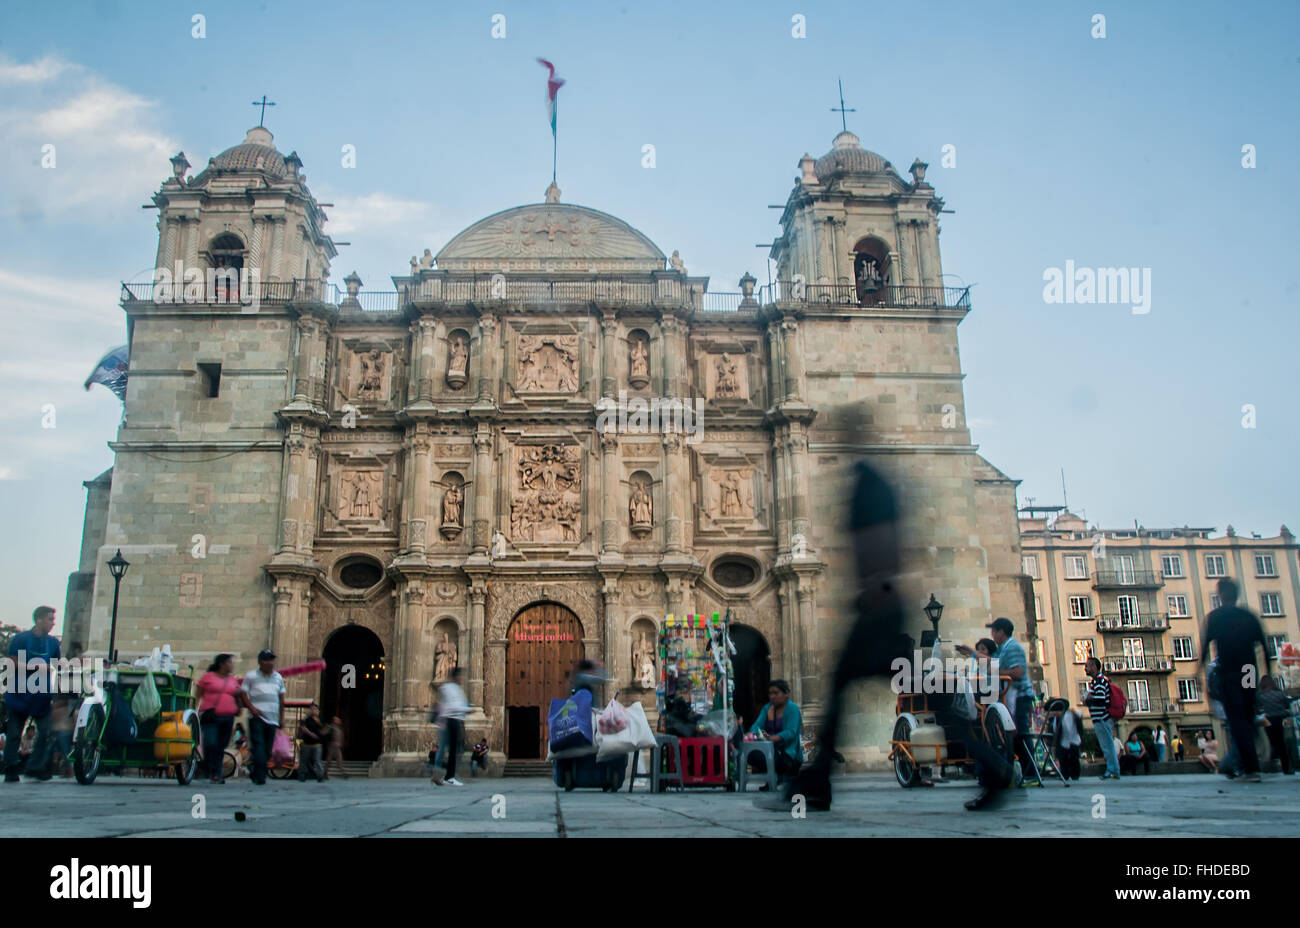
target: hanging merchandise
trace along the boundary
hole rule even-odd
[[[699,614],[665,615],[659,634],[660,679],[656,694],[661,726],[668,733],[688,738],[706,728],[703,720],[713,712],[731,712],[734,684],[731,658],[734,651],[727,629],[728,619],[715,612],[710,616]]]

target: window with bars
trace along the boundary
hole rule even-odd
[[[1195,653],[1191,636],[1177,636],[1173,638],[1173,653],[1175,660],[1195,660]]]
[[[1090,596],[1084,595],[1072,595],[1069,598],[1070,618],[1075,619],[1090,619],[1092,615],[1091,608],[1091,600]]]
[[[1199,686],[1199,681],[1195,678],[1182,678],[1177,681],[1178,695],[1180,702],[1199,702],[1201,698]]]
[[[1271,554],[1255,554],[1255,571],[1257,577],[1277,577],[1274,559]]]
[[[1167,594],[1167,610],[1171,618],[1182,617],[1188,617],[1190,614],[1188,610],[1188,600],[1186,595],[1182,594]]]
[[[1280,594],[1275,592],[1262,592],[1260,595],[1260,602],[1261,614],[1264,616],[1279,616],[1283,615],[1281,600]]]
[[[1137,597],[1129,595],[1122,595],[1117,598],[1118,611],[1122,627],[1137,627],[1140,622]]]
[[[1226,577],[1226,569],[1224,556],[1216,554],[1207,554],[1205,557],[1205,576],[1211,578]]]
[[[1132,712],[1145,713],[1151,711],[1151,706],[1149,690],[1149,686],[1146,680],[1131,680],[1127,682],[1128,698],[1128,710]]]
[[[1176,554],[1162,556],[1162,572],[1165,578],[1180,578],[1184,576],[1182,557]]]

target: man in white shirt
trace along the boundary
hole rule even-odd
[[[469,708],[466,696],[460,684],[464,673],[460,667],[453,667],[446,682],[439,688],[439,716],[445,726],[444,745],[446,752],[446,772],[445,779],[438,778],[435,771],[433,781],[436,785],[463,786],[462,782],[455,778],[457,756],[465,741],[463,721]]]
[[[270,649],[263,649],[258,656],[259,669],[248,672],[243,679],[240,692],[243,705],[249,712],[249,737],[253,761],[252,782],[258,785],[266,784],[267,765],[276,729],[281,725],[286,688],[282,677],[274,668],[276,656]]]
[[[1168,740],[1166,732],[1162,725],[1155,730],[1154,741],[1156,753],[1156,761],[1162,763],[1166,760]]]

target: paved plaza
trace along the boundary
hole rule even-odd
[[[437,787],[422,779],[353,779],[316,782],[272,781],[262,788],[240,779],[215,788],[203,781],[181,789],[174,781],[105,776],[88,788],[69,780],[0,785],[0,839],[36,835],[50,837],[187,837],[191,836],[396,837],[498,836],[503,837],[881,837],[1029,836],[1290,837],[1300,835],[1300,821],[1288,813],[1300,795],[1300,778],[1267,774],[1261,784],[1242,784],[1211,775],[1171,775],[1127,778],[1115,785],[1088,778],[1066,788],[1060,785],[1016,790],[997,814],[966,812],[961,804],[976,793],[969,781],[903,791],[888,773],[840,776],[832,812],[808,812],[806,818],[754,808],[753,797],[716,790],[692,790],[654,795],[643,789],[611,795],[585,789],[564,794],[543,778],[469,779],[463,788]]]

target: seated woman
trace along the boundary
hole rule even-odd
[[[799,707],[789,699],[790,687],[786,681],[777,679],[769,683],[769,702],[764,705],[750,731],[773,743],[776,772],[780,781],[792,778],[798,772],[803,760],[801,740],[802,717]],[[766,772],[765,760],[760,755],[751,755],[748,762],[757,773]]]
[[[1121,773],[1125,775],[1135,775],[1140,761],[1144,766],[1144,773],[1150,774],[1150,754],[1140,740],[1134,730],[1123,745],[1124,750],[1120,758]]]
[[[1198,762],[1210,772],[1217,772],[1219,758],[1217,741],[1212,736],[1211,732],[1207,732],[1197,738],[1197,745],[1199,752]]]

